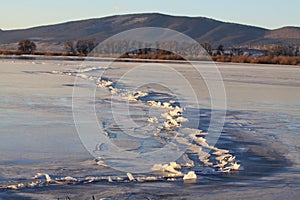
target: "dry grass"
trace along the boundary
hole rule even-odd
[[[272,64],[291,65],[300,65],[300,57],[282,56],[264,56],[260,57],[242,56],[231,56],[233,57],[227,56],[214,56],[213,59],[214,61],[219,62],[224,62],[241,63],[245,63],[264,64]]]
[[[17,50],[0,50],[0,55],[20,55],[23,53],[21,51]]]
[[[167,53],[150,53],[148,54],[141,54],[129,55],[125,54],[120,56],[120,58],[124,58],[141,59],[151,59],[168,60],[184,60],[180,55]]]
[[[296,65],[300,66],[300,57],[284,56],[263,56],[259,57],[243,56],[225,56],[219,55],[217,56],[212,56],[212,59],[217,62],[223,62],[242,63],[265,64],[271,64],[292,65]],[[183,60],[185,59],[180,56],[181,55],[173,54],[169,52],[159,51],[161,52],[155,53],[129,55],[126,54],[119,56],[119,58],[146,59],[150,59],[171,60]],[[81,54],[76,54],[68,52],[35,52],[31,55],[57,56],[76,56],[83,57],[87,55]],[[22,52],[17,50],[0,50],[0,55],[22,55]],[[106,55],[99,55],[97,56],[102,57]],[[111,57],[113,55],[107,55],[106,56]],[[194,58],[190,58],[191,61]]]

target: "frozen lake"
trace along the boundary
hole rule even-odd
[[[0,63],[0,131],[0,199],[52,199],[63,198],[67,195],[73,199],[91,199],[92,195],[99,199],[104,197],[115,199],[197,199],[201,198],[214,199],[218,198],[227,199],[296,199],[300,194],[300,158],[299,154],[300,124],[300,68],[295,66],[236,64],[216,64],[222,80],[212,76],[208,77],[213,84],[209,86],[201,75],[210,73],[215,64],[208,62],[195,63],[200,69],[200,75],[190,64],[178,63],[154,63],[93,61],[85,62],[75,61],[7,60],[3,59]],[[205,135],[209,130],[213,114],[221,116],[225,113],[224,126],[221,135]],[[221,107],[223,98],[220,93],[213,94],[218,85],[224,86],[227,104],[226,111]],[[162,165],[175,161],[181,166],[172,173],[165,169]],[[183,80],[188,80],[194,91],[198,101],[194,101]],[[190,181],[183,181],[183,176],[192,170],[198,177]],[[147,82],[147,77],[154,82],[136,87],[137,83]],[[215,98],[217,107],[212,109],[211,98]],[[133,173],[135,181],[130,181],[127,172]],[[220,162],[217,156],[229,156]],[[152,164],[157,164],[158,170],[151,170]],[[234,164],[240,164],[240,169],[233,170]],[[52,181],[47,181],[43,174],[48,174]],[[176,74],[171,76],[168,70],[175,70]],[[118,148],[111,148],[110,143],[115,144]],[[216,115],[217,123],[223,120]],[[96,125],[91,113],[95,113]],[[42,174],[33,179],[38,172]],[[208,155],[207,162],[202,160]],[[170,143],[170,149],[164,149]],[[221,151],[228,152],[217,155]],[[130,91],[135,88],[135,94]],[[91,134],[96,130],[98,134]],[[149,154],[157,151],[161,153]],[[223,167],[219,166],[226,161]]]

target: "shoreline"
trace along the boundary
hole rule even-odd
[[[300,57],[280,56],[264,56],[260,57],[242,56],[205,56],[201,58],[187,60],[183,59],[175,59],[157,58],[145,57],[145,55],[124,57],[124,56],[113,55],[109,56],[107,55],[96,57],[85,55],[64,55],[63,53],[59,53],[62,55],[47,55],[47,53],[41,54],[2,54],[0,49],[0,59],[8,59],[31,60],[41,60],[76,61],[102,61],[111,62],[115,61],[122,62],[136,62],[159,63],[175,63],[179,64],[182,63],[205,62],[209,62],[225,64],[231,64],[262,65],[266,66],[267,65],[290,66],[300,67]]]

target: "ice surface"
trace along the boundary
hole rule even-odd
[[[90,83],[96,88],[95,105],[99,122],[105,131],[102,135],[126,152],[141,154],[156,150],[168,143],[187,150],[178,160],[165,159],[153,164],[156,172],[151,171],[147,174],[131,173],[136,183],[141,182],[150,182],[159,187],[152,194],[157,193],[162,185],[166,188],[165,181],[182,182],[184,176],[193,171],[197,177],[196,186],[179,187],[177,191],[183,191],[177,195],[189,192],[190,198],[197,197],[204,184],[214,188],[219,183],[223,187],[213,189],[216,196],[222,196],[224,191],[233,195],[238,194],[242,197],[241,191],[231,185],[244,185],[255,194],[265,194],[272,199],[272,188],[276,187],[281,188],[278,195],[291,191],[296,195],[299,188],[299,133],[300,106],[299,101],[300,74],[299,67],[287,66],[270,66],[223,64],[219,66],[226,88],[228,104],[228,113],[223,133],[216,146],[211,145],[207,129],[210,113],[209,93],[203,81],[185,64],[172,64],[172,66],[189,78],[193,85],[198,85],[200,113],[192,109],[187,100],[183,104],[179,104],[174,93],[154,84],[150,87],[141,87],[134,91],[130,90],[130,81],[118,82],[119,77],[134,66],[132,63],[116,63],[106,68],[107,63],[90,63],[81,69],[78,62],[34,61],[1,61],[0,96],[1,121],[0,148],[0,180],[2,189],[20,189],[31,188],[38,193],[43,191],[39,189],[51,185],[64,186],[73,184],[78,185],[91,183],[112,182],[124,184],[130,181],[126,170],[122,173],[111,168],[117,160],[120,168],[129,161],[121,159],[122,155],[110,154],[108,144],[97,141],[94,151],[99,152],[100,158],[95,159],[86,152],[77,136],[72,115],[72,91],[74,86],[85,94]],[[119,117],[121,124],[114,121],[108,107],[112,94],[121,105],[129,100],[130,116],[136,127],[128,126],[128,114],[121,108]],[[201,119],[198,127],[192,126],[197,115]],[[204,69],[209,68],[211,64],[205,63]],[[75,85],[74,78],[82,79]],[[37,179],[32,178],[36,173],[40,173]],[[131,135],[122,134],[123,129]],[[129,163],[137,164],[133,158]],[[257,189],[253,182],[263,189]],[[225,177],[219,174],[228,173]],[[251,197],[250,193],[245,198]],[[172,80],[176,86],[176,80]],[[102,76],[98,75],[105,71]]]

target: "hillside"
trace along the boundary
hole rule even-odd
[[[248,44],[261,44],[284,43],[300,43],[300,28],[296,27],[286,27],[274,30],[270,30],[258,27],[244,25],[219,21],[202,17],[192,17],[172,16],[155,13],[151,13],[149,14],[140,14],[120,15],[101,18],[69,22],[59,24],[37,27],[26,29],[4,31],[6,30],[0,30],[0,45],[10,47],[15,43],[22,39],[30,39],[44,45],[45,49],[48,43],[51,46],[61,46],[67,41],[89,38],[95,39],[100,42],[115,34],[129,29],[143,27],[158,27],[169,28],[186,34],[199,42],[208,42],[214,45],[222,44],[225,46],[230,46]]]

